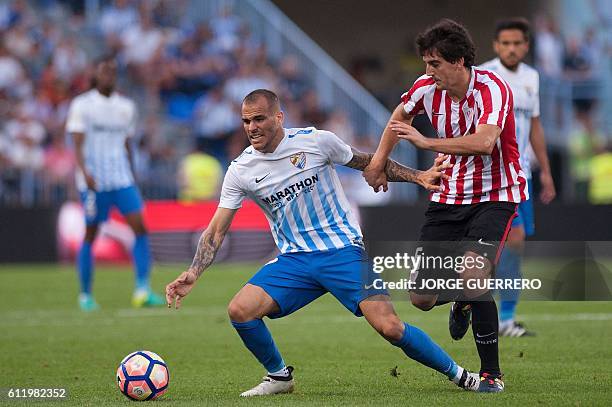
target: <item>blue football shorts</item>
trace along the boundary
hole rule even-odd
[[[517,209],[517,215],[514,219],[512,223],[512,227],[516,227],[523,226],[526,236],[532,236],[535,232],[535,224],[533,202],[533,195],[531,178],[527,180],[529,195],[529,199],[520,203]]]
[[[117,207],[122,215],[127,215],[133,213],[142,211],[143,207],[143,201],[137,188],[133,185],[125,188],[107,191],[91,191],[93,190],[82,191],[80,194],[84,210],[86,223],[88,225],[97,224],[106,221],[113,206]]]
[[[293,313],[328,292],[332,294],[340,303],[356,316],[363,316],[359,307],[360,302],[372,296],[382,294],[388,295],[387,291],[374,288],[372,282],[380,277],[373,272],[367,253],[360,246],[348,246],[343,248],[323,251],[290,253],[282,254],[262,267],[247,283],[260,287],[275,300],[281,311],[268,317],[279,318]]]

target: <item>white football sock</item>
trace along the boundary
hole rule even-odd
[[[463,374],[464,370],[461,366],[457,365],[457,372],[454,378],[452,379],[453,383],[457,384],[458,385]]]
[[[270,376],[274,376],[287,377],[290,375],[289,369],[288,371],[287,367],[283,367],[283,368],[275,372],[268,372],[269,377]]]

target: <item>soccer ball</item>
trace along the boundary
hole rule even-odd
[[[167,366],[163,359],[158,355],[149,351],[142,350],[134,352],[126,356],[121,362],[117,370],[117,374],[116,378],[118,387],[123,394],[130,399],[139,401],[150,400],[157,398],[165,393],[168,387],[169,379],[169,374]]]

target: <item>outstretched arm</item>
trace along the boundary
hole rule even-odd
[[[550,203],[555,198],[556,194],[554,183],[552,176],[548,157],[546,149],[544,131],[539,117],[535,117],[531,119],[530,143],[540,167],[540,180],[542,186],[540,196],[541,201],[546,204]]]
[[[444,155],[436,158],[433,167],[426,171],[422,171],[404,166],[391,159],[387,158],[386,164],[383,170],[387,181],[394,182],[411,182],[420,185],[429,190],[436,191],[439,189],[440,179],[446,179],[448,178],[443,171],[451,166],[443,163],[448,157]],[[368,153],[364,153],[352,148],[353,153],[353,157],[345,166],[363,171],[369,165],[375,154]]]
[[[372,186],[375,192],[379,191],[381,186],[385,192],[387,189],[387,180],[384,175],[386,163],[390,154],[399,140],[397,134],[392,130],[390,126],[393,121],[401,121],[411,126],[413,117],[407,114],[404,109],[404,104],[400,103],[393,112],[384,130],[378,147],[372,158],[371,162],[364,171],[364,177],[370,186]]]
[[[501,132],[501,128],[495,125],[483,124],[477,126],[475,133],[463,137],[449,138],[428,138],[424,136],[412,126],[400,121],[392,121],[390,127],[397,135],[397,137],[410,141],[415,147],[440,153],[466,156],[475,155],[490,155]]]
[[[190,267],[166,287],[166,297],[168,308],[175,302],[175,308],[179,308],[182,298],[186,296],[193,288],[196,281],[204,271],[207,268],[213,263],[216,254],[219,249],[230,226],[237,209],[217,208],[217,209],[208,227],[202,234],[199,241],[193,261]]]

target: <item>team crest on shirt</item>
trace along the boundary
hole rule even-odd
[[[306,155],[303,151],[298,153],[294,154],[289,157],[291,164],[300,169],[304,169],[306,164]]]
[[[474,116],[474,109],[472,108],[466,107],[468,108],[464,108],[464,112],[466,116],[466,122],[470,124]]]

